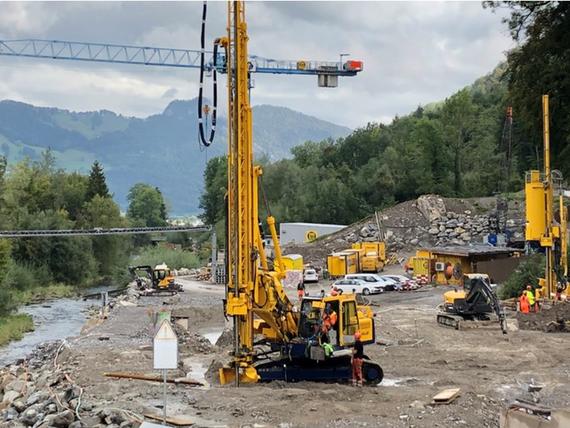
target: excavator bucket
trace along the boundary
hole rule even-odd
[[[254,367],[248,366],[240,371],[239,383],[256,383],[261,379]],[[231,367],[223,367],[219,369],[219,374],[220,384],[223,385],[235,382],[236,378],[236,372],[235,368]]]

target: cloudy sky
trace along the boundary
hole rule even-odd
[[[246,8],[250,40],[250,53],[277,59],[337,60],[339,53],[350,53],[354,59],[363,59],[366,70],[356,77],[341,79],[337,89],[318,88],[315,76],[256,75],[252,103],[284,106],[353,128],[371,121],[388,122],[396,114],[406,114],[419,105],[442,99],[493,69],[513,45],[499,15],[483,9],[480,2],[248,2]],[[80,111],[106,109],[123,114],[141,117],[160,112],[171,100],[193,98],[197,94],[198,70],[100,64],[0,57],[0,99],[13,99],[43,106],[52,106]],[[41,38],[198,49],[202,2],[149,2],[145,3],[93,2],[1,2],[0,7],[0,39]],[[210,2],[207,33],[208,43],[225,32],[226,2]]]

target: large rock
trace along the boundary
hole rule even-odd
[[[14,420],[18,419],[19,413],[15,408],[11,407],[10,407],[4,412],[3,416],[3,420],[6,422]]]
[[[434,195],[422,195],[417,200],[417,208],[421,213],[430,223],[442,217],[446,213],[445,205],[442,198],[438,196]]]
[[[4,387],[5,391],[15,391],[22,392],[26,385],[26,380],[16,379],[9,383]]]
[[[49,398],[49,394],[47,392],[43,391],[38,391],[30,395],[26,401],[26,405],[29,406],[33,405],[39,402],[47,400]]]
[[[29,426],[33,426],[36,422],[42,418],[43,416],[41,413],[40,414],[34,405],[26,410],[21,414],[20,421]]]
[[[12,402],[12,407],[13,407],[20,413],[26,409],[28,407],[25,402],[19,399]]]
[[[5,392],[2,402],[8,404],[10,404],[21,396],[20,392],[12,390],[8,390],[10,391]]]
[[[51,425],[56,427],[67,428],[70,424],[74,422],[75,418],[74,413],[70,410],[66,410],[62,412],[54,415],[47,416],[51,418]]]

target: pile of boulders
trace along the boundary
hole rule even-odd
[[[483,237],[490,232],[491,220],[490,216],[484,214],[472,215],[471,211],[467,210],[464,213],[457,213],[448,211],[442,216],[433,220],[430,224],[428,232],[436,240],[435,245],[463,245],[468,244],[474,241],[479,243],[483,241]]]
[[[0,370],[0,426],[18,428],[30,427],[39,428],[57,427],[66,428],[101,427],[135,427],[139,425],[136,420],[119,409],[98,408],[84,397],[81,388],[74,384],[66,365],[57,363],[57,359],[65,350],[65,344],[61,342],[53,342],[40,345],[27,359]]]
[[[207,281],[211,280],[211,267],[200,267],[202,268],[194,269],[182,268],[177,270],[173,270],[173,274],[176,276],[185,276],[189,277],[194,280],[203,281]]]

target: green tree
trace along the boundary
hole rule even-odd
[[[96,159],[93,164],[90,172],[86,194],[86,198],[89,202],[94,196],[98,195],[104,198],[110,197],[109,190],[106,183],[106,180],[103,169]]]
[[[205,224],[214,225],[224,217],[225,206],[224,199],[227,187],[227,162],[225,157],[214,157],[208,161],[204,173],[204,185],[205,189],[200,198],[200,207],[203,211],[200,217]]]
[[[456,196],[462,196],[463,188],[463,182],[462,177],[463,173],[462,162],[467,148],[472,139],[472,134],[474,126],[475,112],[475,108],[471,101],[471,97],[467,89],[463,89],[446,100],[444,104],[441,112],[444,129],[444,139],[451,151],[453,158],[453,189]]]
[[[166,205],[163,197],[158,188],[142,183],[136,183],[130,190],[127,197],[129,204],[127,212],[128,217],[138,224],[150,227],[157,227],[167,225],[167,218]]]
[[[570,30],[570,3],[561,1],[551,2],[537,2],[523,1],[521,2],[485,2],[485,6],[493,8],[509,8],[511,12],[510,17],[505,20],[514,40],[520,45],[508,53],[506,75],[508,79],[508,92],[516,121],[519,125],[521,141],[517,148],[518,160],[523,169],[536,169],[541,167],[542,145],[542,126],[541,95],[550,94],[551,144],[552,167],[562,171],[565,176],[570,176]]]
[[[97,262],[99,276],[112,277],[116,274],[118,269],[124,269],[128,262],[129,256],[129,238],[122,236],[97,236],[91,238],[92,242],[93,254]],[[83,208],[81,226],[85,228],[94,228],[98,227],[103,228],[128,227],[128,221],[121,216],[119,206],[110,198],[103,197],[99,195],[95,195],[91,200],[85,203]]]

